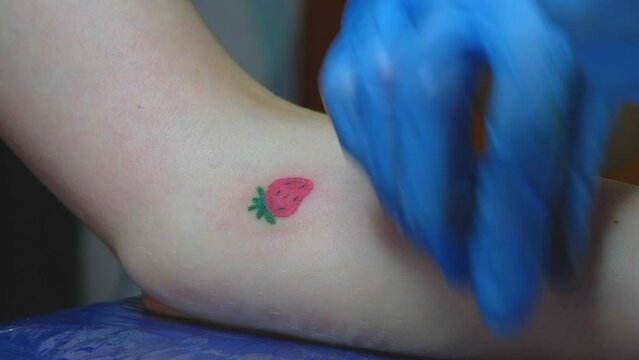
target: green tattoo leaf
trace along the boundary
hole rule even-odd
[[[262,210],[261,208],[257,211],[256,216],[258,220],[262,218],[263,217],[265,212],[263,208]]]
[[[258,193],[261,198],[265,197],[265,192],[263,188],[262,187],[258,187],[257,190]]]
[[[267,222],[273,225],[276,224],[276,220],[270,213],[266,213],[264,217]]]
[[[260,207],[256,205],[252,205],[248,207],[248,211],[252,211],[257,209]]]

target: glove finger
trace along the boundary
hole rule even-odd
[[[354,52],[344,35],[339,35],[334,41],[325,58],[320,75],[320,89],[324,106],[332,121],[341,144],[353,157],[359,161],[365,160],[366,138],[360,122],[359,106],[358,102],[356,69],[354,65]]]
[[[396,27],[407,25],[401,17],[403,13],[396,6],[380,12],[380,4],[396,4],[395,2],[377,1],[373,0],[366,2],[349,1],[345,10],[343,30],[326,57],[321,78],[321,86],[326,107],[333,120],[340,140],[344,146],[364,167],[373,183],[384,208],[390,213],[397,222],[402,223],[402,219],[397,215],[397,205],[393,183],[394,174],[391,162],[393,151],[393,125],[390,101],[389,84],[393,66],[390,54],[394,46],[393,42],[381,41],[398,32]],[[389,13],[394,20],[393,26],[388,26]]]
[[[589,242],[590,216],[593,206],[600,168],[606,153],[608,140],[613,126],[614,126],[612,106],[599,94],[588,88],[584,93],[578,111],[578,120],[574,128],[575,137],[573,141],[571,156],[570,167],[566,189],[565,206],[563,213],[562,231],[563,239],[568,247],[568,254],[573,270],[578,269],[585,259]]]
[[[474,178],[476,171],[475,153],[470,142],[470,96],[476,71],[468,55],[472,42],[472,34],[468,31],[465,20],[455,11],[449,9],[430,13],[418,32],[406,34],[405,47],[397,57],[402,59],[402,64],[398,69],[395,106],[396,116],[397,185],[401,212],[415,244],[429,253],[450,281],[457,284],[467,283],[468,278],[468,266],[466,241],[473,205]]]
[[[392,102],[394,97],[392,85],[395,81],[396,68],[401,65],[392,55],[397,45],[387,40],[393,36],[388,31],[395,31],[399,27],[405,26],[406,22],[396,21],[396,26],[392,29],[386,26],[385,22],[391,17],[395,18],[398,14],[395,8],[390,8],[383,12],[379,12],[381,1],[372,1],[365,11],[361,11],[357,29],[353,31],[351,39],[355,55],[354,64],[357,69],[356,78],[360,120],[368,142],[365,157],[366,170],[373,184],[384,209],[397,222],[403,222],[397,211],[397,201],[396,197],[394,156],[395,148],[395,122]]]
[[[494,41],[484,44],[493,72],[493,88],[487,124],[488,147],[480,164],[477,192],[477,206],[469,248],[472,277],[479,306],[488,324],[494,331],[505,335],[520,328],[541,290],[544,271],[547,267],[550,250],[550,209],[557,204],[558,194],[565,177],[569,141],[568,134],[572,105],[568,95],[572,93],[577,74],[575,62],[568,44],[560,34],[546,27],[539,19],[520,17],[513,13],[513,19],[518,19],[516,24],[504,24],[499,33],[485,36]]]
[[[367,171],[385,210],[408,236],[405,218],[398,210],[396,174],[396,121],[394,103],[396,97],[393,92],[397,77],[398,69],[403,66],[402,59],[396,56],[398,50],[413,45],[406,43],[405,35],[416,32],[414,26],[401,2],[380,0],[368,2],[365,8],[360,9],[357,29],[353,29],[352,45],[355,50],[356,67],[358,71],[358,93],[361,97],[359,102],[361,106],[360,111],[363,127],[367,133],[370,146],[367,150]]]

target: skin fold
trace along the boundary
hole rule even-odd
[[[590,266],[575,284],[558,290],[547,289],[525,334],[508,341],[495,339],[484,326],[470,293],[449,288],[432,263],[399,235],[383,213],[363,172],[343,154],[330,121],[325,116],[302,109],[273,96],[247,76],[227,56],[186,1],[131,2],[115,0],[107,2],[0,1],[0,135],[47,186],[107,243],[146,294],[145,301],[151,310],[227,325],[262,330],[325,342],[408,354],[460,358],[535,358],[546,357],[603,358],[630,358],[639,351],[633,335],[639,331],[639,317],[633,305],[639,302],[637,279],[639,191],[634,187],[604,180],[593,220],[594,249]],[[295,214],[270,226],[246,210],[257,188],[284,176],[309,178],[315,186]]]

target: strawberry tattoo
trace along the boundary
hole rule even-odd
[[[248,207],[248,211],[256,211],[256,216],[258,220],[263,217],[267,222],[273,225],[277,223],[275,218],[283,218],[288,217],[295,213],[299,207],[302,201],[313,189],[313,182],[304,178],[281,178],[274,181],[268,186],[266,191],[261,187],[256,188],[258,196],[252,199],[252,205]]]

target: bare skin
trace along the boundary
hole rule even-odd
[[[630,358],[639,351],[633,334],[639,333],[639,317],[633,305],[639,302],[638,238],[639,189],[614,182],[604,182],[594,222],[595,255],[582,286],[560,293],[546,292],[527,333],[509,343],[494,339],[482,324],[470,294],[450,289],[430,262],[397,233],[385,217],[365,176],[343,155],[329,119],[280,100],[256,84],[226,56],[187,1],[131,2],[115,0],[104,2],[17,0],[0,2],[0,134],[42,181],[110,246],[146,294],[149,308],[218,323],[264,330],[333,343],[412,354],[448,357],[599,357]],[[286,176],[310,178],[316,185],[295,214],[271,226],[246,210],[257,187]]]

